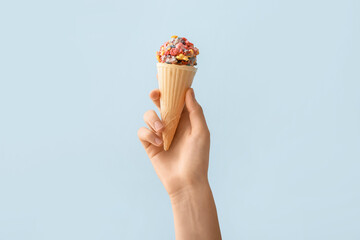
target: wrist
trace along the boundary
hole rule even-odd
[[[217,240],[221,239],[221,235],[217,216],[215,203],[210,186],[207,180],[206,181],[191,185],[188,185],[170,196],[174,217],[176,239]]]
[[[172,193],[171,194],[169,193],[170,200],[172,204],[172,205],[187,202],[193,199],[197,198],[197,196],[206,194],[210,192],[211,194],[211,189],[209,184],[208,179],[204,179],[201,181],[197,181],[187,185]]]

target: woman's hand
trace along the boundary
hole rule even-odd
[[[195,99],[194,90],[191,88],[187,90],[185,98],[185,106],[180,119],[177,130],[169,150],[165,152],[162,145],[162,130],[167,126],[164,126],[154,110],[147,111],[144,115],[144,120],[150,129],[143,127],[138,130],[138,136],[146,151],[152,163],[157,174],[171,198],[186,188],[196,186],[200,184],[208,184],[207,175],[209,158],[210,138],[210,134],[205,119],[202,108]],[[160,101],[160,91],[157,89],[150,92],[150,97],[156,106],[161,110]]]
[[[144,119],[149,128],[141,127],[137,133],[154,167],[156,172],[166,189],[170,197],[174,216],[175,234],[177,240],[217,240],[221,239],[220,229],[215,204],[208,180],[207,175],[209,159],[210,135],[201,106],[198,103],[195,98],[193,89],[190,88],[186,93],[185,100],[185,105],[173,140],[169,150],[164,152],[162,144],[161,133],[164,127],[154,110],[147,111],[144,115]],[[154,90],[150,93],[150,97],[158,108],[161,109],[160,102],[160,94],[159,90]]]

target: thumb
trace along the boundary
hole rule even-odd
[[[204,114],[203,115],[203,110],[199,103],[197,101],[195,97],[194,90],[191,88],[189,88],[186,93],[185,100],[185,104],[189,114],[190,123],[192,128],[192,130],[198,130],[207,129],[207,126]]]

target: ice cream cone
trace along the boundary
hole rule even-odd
[[[160,106],[161,118],[163,123],[165,127],[163,133],[162,132],[164,150],[167,151],[170,147],[178,125],[185,102],[185,95],[187,90],[191,87],[197,68],[190,66],[162,63],[157,63],[158,77],[158,82],[160,93]]]

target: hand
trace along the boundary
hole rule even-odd
[[[147,111],[144,115],[144,119],[149,128],[143,127],[139,129],[138,134],[139,138],[145,149],[153,165],[156,172],[166,189],[170,197],[174,216],[175,234],[177,240],[217,240],[221,239],[221,234],[215,204],[208,180],[207,174],[209,159],[210,135],[201,106],[198,103],[195,98],[193,89],[190,88],[186,93],[185,100],[185,105],[173,140],[169,150],[164,152],[162,144],[161,133],[164,127],[154,110]],[[154,90],[150,93],[150,97],[158,108],[161,109],[160,102],[160,94],[159,90]]]
[[[148,155],[158,176],[163,184],[170,197],[175,195],[188,187],[192,187],[203,183],[208,184],[207,174],[208,170],[210,139],[210,135],[203,112],[202,108],[195,99],[194,90],[191,88],[187,90],[185,98],[185,106],[183,111],[173,140],[169,150],[165,152],[162,145],[162,137],[161,133],[165,126],[164,126],[154,110],[147,111],[144,115],[144,122],[148,125],[149,129],[145,127],[141,127],[138,131],[138,136]],[[150,92],[150,97],[156,106],[161,110],[160,101],[160,91],[156,89]]]

